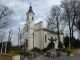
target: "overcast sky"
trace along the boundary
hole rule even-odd
[[[19,35],[16,33],[18,30],[18,28],[22,28],[26,22],[26,13],[28,10],[31,2],[32,8],[33,6],[33,10],[35,13],[35,21],[36,23],[42,20],[43,21],[44,19],[44,22],[49,11],[51,6],[56,5],[56,4],[59,5],[61,0],[0,0],[0,4],[2,4],[8,7],[14,11],[14,14],[10,17],[10,21],[13,21],[9,24],[12,24],[7,28],[6,29],[6,30],[8,34],[8,30],[13,29],[13,32],[16,32],[13,34],[12,41],[14,41],[15,44],[17,44],[17,39],[18,39],[16,35]]]
[[[12,28],[13,30],[13,32],[15,32],[13,35],[12,41],[14,41],[16,45],[17,39],[17,35],[16,37],[17,33],[16,33],[18,30],[18,28],[22,28],[26,22],[26,13],[28,10],[31,2],[32,8],[33,6],[33,10],[35,13],[35,22],[38,22],[42,20],[43,21],[47,20],[46,19],[46,15],[47,16],[51,6],[56,5],[56,4],[59,5],[61,0],[0,0],[0,3],[8,7],[14,11],[14,13],[10,18],[11,22],[12,20],[11,25],[5,30],[7,31]]]
[[[25,23],[26,17],[26,13],[28,10],[31,2],[32,8],[33,6],[33,10],[35,13],[35,19],[36,21],[40,20],[44,20],[47,13],[48,13],[51,6],[56,4],[60,4],[60,1],[62,0],[46,0],[48,1],[44,0],[1,0],[0,2],[5,5],[7,6],[15,12],[15,15],[12,16],[12,19],[17,21],[20,25],[23,25]]]

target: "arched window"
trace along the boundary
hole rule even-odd
[[[27,15],[27,20],[29,20],[29,17]]]
[[[28,49],[28,40],[26,39],[25,38],[24,47],[25,50]]]
[[[45,34],[45,43],[47,43],[47,36]]]
[[[32,16],[32,21],[34,19]]]

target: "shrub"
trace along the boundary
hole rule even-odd
[[[39,53],[40,51],[41,53],[41,49],[40,49],[36,47],[31,50],[31,51]]]
[[[47,49],[54,49],[54,42],[52,41],[48,44]]]
[[[43,54],[44,53],[48,50],[50,49],[46,48],[43,48],[45,49],[42,49]]]
[[[15,54],[20,54],[21,50],[20,48],[16,48],[12,47],[14,48],[10,48],[8,53]]]
[[[68,49],[67,52],[68,54],[72,54],[77,50],[75,49]]]

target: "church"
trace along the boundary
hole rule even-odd
[[[56,41],[54,41],[55,47],[55,49],[58,49],[58,40],[57,33],[53,31],[48,30],[48,29],[43,27],[43,21],[41,21],[35,24],[34,22],[34,18],[35,14],[33,11],[32,6],[30,6],[28,12],[26,13],[27,19],[25,25],[23,29],[23,37],[25,48],[26,50],[30,50],[34,48],[35,47],[39,48],[40,49],[46,48],[50,42],[49,40],[52,36],[54,38],[52,39],[56,39]],[[63,34],[60,34],[60,39],[63,44]]]

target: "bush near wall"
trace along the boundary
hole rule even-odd
[[[10,48],[8,53],[15,54],[20,54],[21,53],[21,49],[17,47],[14,47]]]
[[[48,48],[40,49],[36,47],[34,48],[30,51],[35,52],[36,52],[40,54],[42,54],[48,51],[49,49]]]
[[[77,49],[76,49],[67,49],[67,54],[69,55],[70,54],[74,54],[76,50],[77,52]]]
[[[37,52],[37,53],[41,52],[41,49],[40,49],[36,47],[31,50],[33,52]]]

